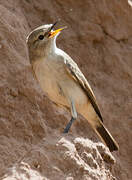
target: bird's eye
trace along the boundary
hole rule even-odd
[[[38,39],[41,40],[45,39],[44,38],[44,35],[39,35]]]

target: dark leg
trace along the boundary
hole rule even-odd
[[[68,133],[68,131],[69,131],[72,124],[76,118],[74,118],[72,117],[71,119],[64,130],[64,133]]]

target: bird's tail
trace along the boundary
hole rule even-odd
[[[101,121],[100,122],[99,124],[94,127],[96,128],[94,128],[97,133],[109,148],[110,151],[115,151],[119,149],[119,147],[117,143],[114,139],[110,133],[105,127]]]

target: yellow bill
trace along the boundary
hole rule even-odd
[[[59,32],[66,28],[65,26],[64,28],[62,28],[55,30],[51,32],[49,32],[49,38],[51,38],[58,34]]]

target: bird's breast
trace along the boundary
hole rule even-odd
[[[64,95],[61,85],[60,85],[61,83],[65,78],[64,68],[62,63],[60,63],[48,60],[42,61],[44,60],[37,62],[36,62],[33,67],[33,69],[35,73],[37,79],[42,89],[47,95],[50,99],[56,103],[61,104],[67,106],[68,104],[65,96]]]
[[[74,101],[77,108],[82,106],[82,109],[85,104],[87,104],[88,99],[86,95],[78,83],[69,75],[64,66],[64,63],[60,61],[61,62],[56,61],[44,60],[46,61],[41,61],[36,63],[34,66],[34,71],[37,79],[42,89],[48,96],[51,100],[58,104],[70,107],[70,100],[72,100]]]

